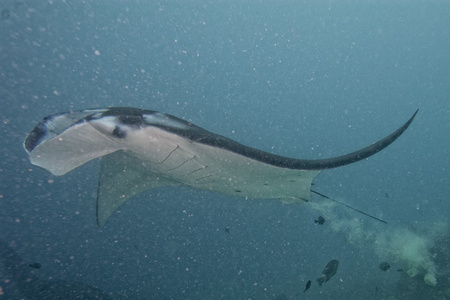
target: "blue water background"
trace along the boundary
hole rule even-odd
[[[388,221],[384,230],[396,227],[432,228],[437,223],[448,222],[450,183],[449,177],[450,113],[450,5],[447,1],[32,1],[1,1],[0,9],[10,12],[0,23],[0,151],[0,239],[15,244],[17,252],[27,260],[41,262],[39,276],[85,282],[133,299],[272,299],[284,295],[289,299],[347,299],[363,297],[376,298],[394,291],[401,274],[378,270],[379,260],[371,245],[350,243],[345,232],[334,232],[329,224],[350,214],[343,207],[321,227],[312,221],[319,216],[308,204],[286,205],[276,200],[246,200],[189,188],[166,188],[147,192],[125,203],[104,228],[97,227],[95,213],[99,161],[95,160],[61,177],[56,177],[30,164],[21,143],[28,133],[44,116],[73,109],[114,106],[127,106],[167,112],[250,146],[284,156],[313,159],[337,156],[359,149],[386,136],[399,127],[419,108],[419,113],[409,129],[395,143],[369,159],[341,168],[324,171],[315,181],[316,190]],[[340,261],[339,273],[319,289],[315,281],[328,261],[334,258]],[[377,226],[376,221],[351,213],[368,227]],[[12,294],[14,287],[4,283],[7,274],[2,272],[2,289]],[[311,289],[303,294],[304,286],[310,278],[313,282]],[[313,202],[322,203],[327,201],[314,195]]]

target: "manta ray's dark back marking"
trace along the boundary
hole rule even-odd
[[[409,126],[417,114],[418,109],[407,122],[394,132],[383,139],[371,145],[357,151],[341,156],[328,159],[308,160],[289,158],[273,154],[246,146],[223,136],[215,134],[182,119],[168,114],[163,114],[155,111],[132,108],[126,108],[116,107],[110,109],[102,114],[102,116],[117,116],[119,119],[124,118],[128,124],[132,123],[136,126],[154,126],[169,132],[174,133],[187,138],[195,142],[228,150],[233,152],[258,161],[272,165],[284,168],[304,170],[320,170],[334,168],[349,164],[369,157],[384,149],[398,138]],[[169,126],[165,123],[152,122],[148,123],[143,116],[146,115],[155,115],[157,114],[184,126]]]
[[[112,116],[117,117],[120,123],[131,126],[138,127],[145,123],[143,117],[144,114],[152,114],[157,113],[156,111],[136,109],[136,108],[121,107],[117,107],[109,109],[105,112],[101,114],[101,117]]]
[[[94,109],[92,110],[85,110],[90,113],[87,116],[85,112],[86,111],[71,111],[76,113],[74,115],[71,119],[71,113],[61,113],[51,115],[46,117],[40,122],[38,124],[27,137],[24,142],[24,148],[30,153],[36,147],[40,144],[45,137],[51,133],[54,135],[58,135],[69,128],[73,126],[81,124],[90,120],[93,115],[98,115],[98,112],[103,112],[105,109]],[[50,127],[47,124],[52,123],[58,119],[66,119],[66,126],[60,126],[60,128]]]
[[[30,133],[26,139],[24,143],[24,146],[27,151],[30,152],[37,146],[42,138],[42,137],[46,135],[47,131],[45,124],[46,119],[39,123],[38,124]]]

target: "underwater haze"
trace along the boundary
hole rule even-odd
[[[351,1],[109,1],[5,0],[0,2],[0,151],[0,299],[30,299],[78,297],[88,299],[450,299],[450,175],[450,1]],[[42,118],[55,113],[109,106],[135,107],[168,113],[249,146],[286,157],[316,159],[339,156],[370,145],[398,129],[419,108],[417,116],[405,133],[389,147],[369,158],[347,166],[323,171],[315,180],[313,189],[334,199],[383,220],[387,225],[315,194],[311,202],[288,205],[278,200],[244,199],[186,187],[167,187],[147,191],[124,203],[103,228],[96,225],[96,199],[100,160],[94,160],[61,177],[31,165],[23,148],[23,140]],[[337,273],[320,286],[316,280],[331,260],[339,261]],[[314,222],[320,215],[326,220],[322,225]],[[309,279],[312,286],[304,292]]]

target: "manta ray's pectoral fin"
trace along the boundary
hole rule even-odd
[[[98,185],[97,208],[97,222],[99,226],[103,226],[118,207],[132,197],[137,195],[147,190],[159,187],[180,185],[179,183],[168,178],[162,177],[159,174],[152,172],[146,164],[140,160],[123,151],[117,151],[102,158],[100,176]]]

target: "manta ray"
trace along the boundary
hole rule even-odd
[[[246,146],[228,138],[211,132],[175,116],[155,111],[128,107],[105,108],[71,111],[47,116],[33,129],[24,141],[24,147],[32,164],[41,167],[58,176],[63,175],[93,159],[101,157],[101,168],[98,185],[97,206],[97,224],[103,226],[118,207],[129,199],[145,191],[159,187],[178,186],[188,186],[229,195],[251,198],[264,198],[279,199],[287,203],[292,203],[311,200],[311,183],[322,170],[343,166],[365,159],[382,150],[396,140],[410,125],[418,111],[413,114],[411,118],[393,133],[371,145],[348,154],[332,158],[307,160],[284,157]]]

